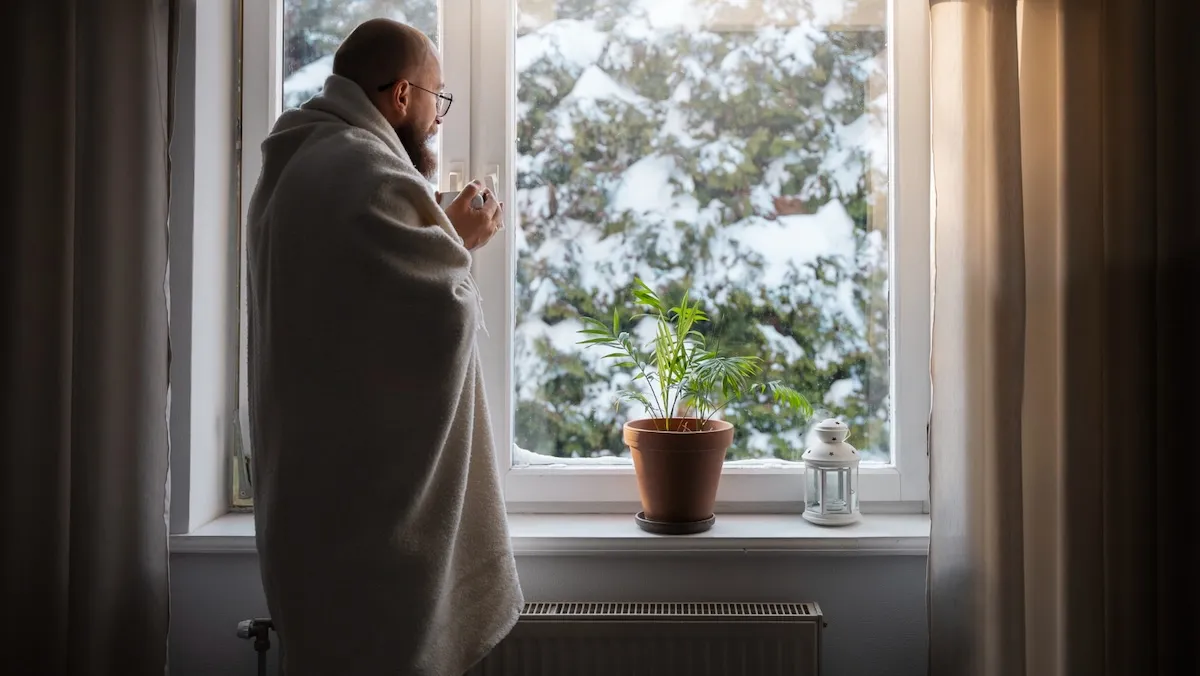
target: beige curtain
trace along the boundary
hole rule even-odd
[[[931,71],[936,205],[931,447],[930,672],[936,676],[1200,674],[1197,646],[1198,502],[1200,340],[1195,317],[1200,311],[1200,183],[1195,165],[1200,162],[1200,20],[1194,0],[931,0]]]
[[[15,0],[3,3],[1,53],[8,85],[0,119],[1,161],[0,322],[0,674],[135,676],[165,673],[168,613],[167,547],[168,395],[167,255],[170,3],[166,0]]]

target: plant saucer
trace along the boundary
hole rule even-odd
[[[689,522],[671,522],[657,521],[646,518],[644,512],[638,512],[635,516],[636,523],[642,530],[650,533],[662,535],[691,535],[701,533],[709,530],[715,522],[715,515],[699,521]]]

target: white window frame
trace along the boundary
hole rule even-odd
[[[890,337],[893,464],[863,467],[860,473],[864,512],[928,512],[928,444],[930,329],[930,136],[927,2],[889,0],[889,117]],[[455,95],[455,107],[443,124],[439,183],[443,189],[456,189],[463,178],[498,175],[498,190],[505,201],[515,190],[515,0],[441,0],[441,43],[447,88]],[[483,293],[485,319],[490,331],[479,340],[500,470],[510,513],[597,513],[634,511],[639,499],[632,466],[512,467],[514,416],[512,328],[514,324],[515,229],[511,227],[476,256],[475,273]],[[259,145],[281,110],[281,0],[244,0],[243,80],[242,221],[261,165]],[[804,481],[802,466],[725,469],[718,493],[719,510],[725,512],[785,512],[801,510]],[[245,359],[239,358],[241,411],[246,400]],[[245,349],[245,285],[243,264],[242,303],[242,355]]]
[[[224,515],[230,508],[231,445],[236,427],[230,415],[236,409],[237,287],[239,253],[237,199],[237,123],[241,113],[238,99],[239,3],[184,3],[178,20],[180,42],[175,94],[177,115],[171,144],[170,269],[170,337],[172,346],[170,403],[171,501],[169,530],[174,534],[191,532]]]
[[[930,191],[927,3],[895,0],[889,1],[889,203],[891,286],[895,291],[890,300],[891,379],[893,465],[861,469],[861,494],[865,511],[928,511],[927,427],[930,396],[928,368],[930,349]],[[556,468],[512,467],[514,404],[512,332],[495,330],[479,339],[509,512],[631,512],[639,500],[633,468],[607,466]],[[490,173],[498,166],[502,196],[515,190],[515,24],[515,2],[475,0],[473,88],[480,112],[474,111],[472,166]],[[718,501],[720,511],[796,511],[802,507],[804,468],[796,465],[788,468],[726,468],[719,486]],[[503,246],[490,245],[478,254],[476,272],[483,293],[487,325],[494,327],[514,326],[515,231],[511,228],[504,230]]]

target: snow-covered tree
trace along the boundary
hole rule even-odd
[[[621,451],[620,422],[637,411],[614,409],[611,394],[630,377],[575,346],[578,317],[621,315],[628,330],[638,332],[627,291],[635,275],[670,294],[691,288],[715,319],[705,330],[727,346],[766,358],[771,375],[794,385],[857,428],[859,442],[880,457],[888,452],[887,252],[885,211],[878,197],[886,184],[886,122],[885,31],[827,29],[854,3],[772,0],[750,3],[711,0],[595,2],[561,2],[552,17],[523,17],[517,49],[520,232],[517,313],[517,444],[549,455],[588,455],[598,450]],[[783,414],[765,398],[756,404],[733,406],[724,416],[738,424],[740,434],[730,457],[799,457],[807,422]],[[740,25],[732,11],[752,3],[756,12]]]

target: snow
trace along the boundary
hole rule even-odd
[[[582,337],[577,333],[583,326],[581,320],[564,320],[552,325],[540,320],[529,320],[519,325],[516,331],[532,343],[538,339],[546,339],[555,351],[570,353],[583,349],[576,344]]]
[[[793,154],[773,160],[764,171],[763,182],[751,188],[751,203],[757,213],[771,213],[775,212],[774,198],[781,194],[783,184],[791,176],[787,166],[799,161],[799,157]]]
[[[545,328],[544,335],[555,349],[560,352],[568,353],[579,349],[578,342],[583,339],[578,332],[585,327],[582,321],[574,319],[567,319]]]
[[[676,163],[674,158],[651,155],[636,162],[625,171],[621,182],[610,202],[611,207],[617,211],[654,212],[667,212],[673,207],[675,190],[671,183],[671,178],[676,172]]]
[[[656,340],[657,332],[657,319],[650,317],[644,317],[636,323],[631,333],[635,340],[635,344],[646,349]]]
[[[827,108],[833,108],[845,101],[848,95],[844,87],[839,79],[831,79],[829,83],[825,86],[823,94],[823,105]]]
[[[810,67],[814,62],[813,55],[816,39],[814,28],[808,25],[801,24],[786,31],[781,40],[777,56],[780,62],[791,67],[791,72],[795,72],[802,68]]]
[[[848,379],[840,379],[832,383],[826,393],[824,400],[827,405],[837,408],[844,406],[848,398],[852,396],[860,393],[860,382],[856,379],[846,378]]]
[[[806,353],[793,337],[783,335],[775,328],[769,325],[760,323],[757,328],[767,342],[769,347],[789,361],[797,361],[803,358]]]
[[[874,172],[887,173],[887,133],[886,126],[873,118],[871,114],[865,113],[848,125],[838,125],[836,129],[836,137],[840,143],[822,158],[821,170],[834,176],[835,183],[842,194],[849,195],[855,192],[863,170],[862,163],[855,157],[855,153],[866,153],[869,168]]]
[[[823,348],[815,357],[814,362],[817,368],[823,370],[827,370],[835,363],[840,360],[841,356],[835,348],[831,345],[827,344]],[[823,416],[827,418],[832,416]]]
[[[710,76],[709,64],[703,62],[699,59],[691,55],[684,55],[679,58],[678,67],[689,80],[702,81],[707,80]]]
[[[782,441],[794,457],[799,458],[802,454],[805,446],[803,428],[794,428],[781,433],[767,433],[757,430],[748,430],[742,448],[751,452],[756,457],[748,461],[730,461],[726,463],[726,467],[736,467],[740,466],[761,467],[768,466],[779,467],[796,466],[796,463],[790,463],[785,459],[778,460],[783,464],[775,465],[776,459],[771,456],[773,442]]]
[[[575,319],[563,320],[552,325],[538,319],[529,319],[517,325],[514,334],[514,354],[516,366],[517,397],[523,400],[535,400],[540,383],[556,372],[538,353],[536,346],[543,341],[555,352],[566,354],[578,353],[590,369],[602,374],[607,374],[610,368],[603,360],[603,348],[586,349],[577,343],[584,338],[577,332],[584,327],[582,321]],[[582,404],[592,410],[613,407],[613,393],[596,392]]]
[[[566,256],[570,242],[568,238],[549,237],[539,247],[533,255],[534,260],[553,262],[559,262]]]
[[[808,0],[808,4],[811,12],[811,19],[814,26],[824,26],[842,20],[849,8],[846,0]]]
[[[284,108],[292,108],[297,107],[320,92],[327,78],[332,74],[334,56],[331,54],[320,58],[298,69],[284,80]]]
[[[557,289],[549,279],[539,279],[532,282],[536,289],[529,309],[530,314],[537,315],[544,311],[549,304],[556,296]]]
[[[720,70],[724,71],[730,74],[739,75],[741,70],[746,62],[752,61],[750,57],[752,52],[747,46],[740,46],[731,50],[722,60],[720,64]]]
[[[622,17],[615,24],[612,34],[622,36],[628,41],[646,41],[656,37],[657,30],[647,19],[645,13],[634,13]]]
[[[666,134],[674,138],[683,149],[692,148],[702,143],[694,137],[689,127],[689,121],[685,112],[674,105],[667,109],[663,130]],[[689,91],[686,95],[690,97],[690,87],[685,84],[679,87],[676,92],[686,87]],[[673,94],[672,101],[677,100]]]
[[[754,217],[729,226],[718,239],[718,244],[724,244],[730,258],[734,257],[728,246],[735,242],[762,257],[764,264],[761,271],[751,270],[742,265],[735,264],[733,271],[741,272],[739,281],[753,280],[756,286],[775,287],[783,285],[791,268],[816,261],[819,257],[828,256],[852,260],[855,252],[852,220],[840,201],[832,200],[820,208],[814,215],[783,215],[775,221]]]
[[[700,149],[699,158],[699,170],[705,173],[719,173],[731,174],[736,173],[741,165],[745,160],[745,154],[739,146],[742,142],[727,138],[722,138],[705,145]]]
[[[605,237],[590,226],[585,228],[579,228],[573,240],[568,246],[576,260],[586,261],[578,267],[580,285],[586,290],[593,290],[605,301],[611,301],[617,288],[628,276],[615,274],[630,262],[624,246],[625,237],[619,234]]]
[[[629,457],[613,456],[589,457],[585,458],[567,458],[544,455],[522,448],[516,444],[512,445],[512,461],[514,467],[526,467],[535,466],[545,468],[606,465],[621,466],[632,466],[632,461]]]
[[[803,462],[767,457],[762,458],[758,458],[735,460],[729,460],[725,462],[724,467],[729,468],[779,469],[792,469],[803,467]],[[803,451],[803,447],[796,447],[796,455],[799,456]]]
[[[518,212],[528,217],[545,218],[550,216],[550,187],[545,185],[533,188],[522,189],[517,192]]]
[[[575,136],[574,120],[578,118],[589,119],[603,119],[604,113],[601,104],[621,103],[637,108],[650,108],[650,101],[617,82],[601,68],[594,64],[584,69],[571,91],[560,103],[558,113],[559,123],[556,130],[557,137],[564,142],[571,142]]]
[[[693,0],[639,0],[636,6],[638,11],[644,14],[649,25],[656,30],[667,31],[694,31],[700,28],[705,17],[700,13]]]
[[[748,434],[744,445],[746,449],[752,451],[756,456],[760,456],[769,453],[773,435],[756,430],[750,430]]]
[[[608,34],[597,29],[592,21],[561,19],[548,23],[535,32],[524,35],[517,39],[515,48],[516,66],[518,72],[527,70],[540,59],[552,59],[556,65],[566,65],[571,71],[579,71],[598,62],[609,39]]]
[[[616,82],[603,70],[597,66],[591,65],[584,70],[576,82],[571,92],[562,103],[566,105],[571,104],[577,105],[602,100],[617,100],[633,106],[641,106],[648,105],[648,100]]]

